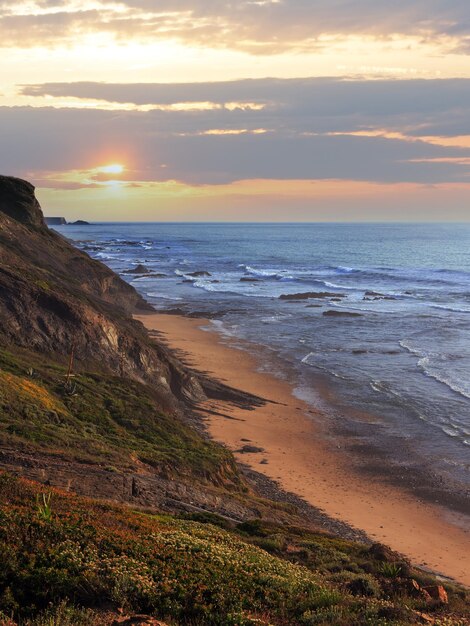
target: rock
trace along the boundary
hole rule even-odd
[[[197,271],[193,272],[187,273],[188,276],[195,277],[210,277],[211,275],[209,272],[205,271]]]
[[[268,464],[268,460],[266,459],[262,459],[260,462],[260,464],[264,465]]]
[[[302,300],[318,298],[342,298],[347,297],[343,294],[328,292],[303,292],[305,293],[285,294],[279,295],[279,299],[284,300]]]
[[[264,452],[263,448],[251,445],[244,445],[240,450],[239,448],[238,452],[243,453],[259,453]]]
[[[81,226],[84,225],[90,225],[90,223],[84,220],[77,220],[70,225],[73,225]]]
[[[35,188],[32,184],[22,179],[6,176],[0,176],[0,212],[4,213],[11,218],[27,226],[38,227],[44,227],[45,224],[42,212],[34,193]]]
[[[142,264],[139,264],[132,269],[126,270],[122,273],[131,274],[142,274],[147,273],[150,271],[149,270],[146,266]]]
[[[433,600],[430,595],[426,590],[422,588],[416,580],[412,579],[409,582],[409,587],[408,591],[411,596],[420,598],[429,603]]]
[[[428,614],[418,611],[413,611],[413,613],[418,619],[420,623],[427,624],[435,624],[435,618],[431,616]]]
[[[332,310],[328,310],[323,312],[323,316],[328,317],[360,317],[363,315],[362,314],[354,312],[344,311]]]
[[[428,586],[422,589],[427,592],[432,599],[439,602],[441,604],[448,604],[448,595],[445,589],[442,585],[435,585],[431,586]]]
[[[260,282],[260,280],[256,278],[246,277],[241,277],[240,280],[240,282],[244,282],[253,283]]]
[[[40,207],[34,195],[34,187],[25,181],[1,175],[0,180],[0,344],[28,348],[46,354],[69,355],[73,344],[76,366],[98,367],[100,371],[128,377],[140,383],[149,382],[155,385],[155,395],[163,409],[174,410],[183,401],[199,401],[206,398],[205,389],[214,384],[193,374],[159,341],[150,341],[143,325],[131,318],[135,310],[155,311],[135,289],[106,266],[75,247],[62,236],[45,225]],[[135,271],[144,271],[148,268],[136,267]]]

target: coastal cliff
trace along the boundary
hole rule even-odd
[[[63,237],[46,226],[31,183],[10,177],[0,177],[0,401],[0,406],[7,407],[0,433],[0,466],[24,476],[91,495],[148,506],[162,505],[162,501],[191,501],[214,509],[221,496],[210,490],[236,485],[240,490],[243,484],[230,453],[209,441],[195,429],[192,407],[209,394],[224,394],[236,401],[250,402],[249,398],[191,371],[161,343],[148,335],[142,324],[132,318],[132,312],[153,310],[134,289],[105,266],[74,247]],[[227,501],[226,506],[230,514],[244,515],[242,506]],[[204,490],[195,482],[196,477],[207,485]]]
[[[379,544],[372,545],[364,535],[281,490],[274,483],[237,464],[230,450],[208,439],[197,413],[200,400],[222,398],[249,411],[264,400],[228,387],[187,366],[157,338],[151,337],[132,313],[152,310],[134,289],[105,266],[77,250],[63,237],[46,227],[32,184],[15,178],[0,176],[0,556],[0,626],[79,626],[158,625],[161,618],[173,626],[270,626],[361,626],[368,623],[389,626],[430,623],[440,626],[459,626],[468,622],[466,591],[412,567],[404,557]]]
[[[134,289],[105,266],[74,247],[64,237],[46,227],[32,184],[18,179],[0,176],[0,335],[4,343],[22,347],[50,355],[62,362],[66,362],[72,351],[78,367],[88,367],[129,377],[140,382],[150,382],[163,407],[175,408],[180,399],[198,400],[205,396],[202,383],[160,344],[150,340],[142,325],[131,318],[133,310],[147,311],[151,308]]]

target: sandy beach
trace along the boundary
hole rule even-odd
[[[405,491],[369,476],[365,477],[352,469],[348,456],[325,439],[321,426],[321,414],[313,412],[311,407],[294,397],[292,385],[269,374],[259,372],[259,362],[249,353],[230,345],[230,339],[205,330],[211,326],[210,321],[156,313],[136,316],[149,330],[160,332],[168,345],[179,352],[188,364],[231,386],[262,397],[269,402],[251,411],[222,402],[207,402],[201,409],[212,437],[232,449],[237,459],[277,482],[282,489],[295,493],[330,516],[366,532],[371,539],[382,542],[405,555],[414,563],[470,586],[470,570],[467,557],[470,552],[470,533],[465,518],[438,506],[420,500]],[[262,448],[264,452],[250,453],[236,452],[246,445]]]

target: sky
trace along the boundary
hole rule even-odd
[[[74,219],[124,221],[470,221],[470,3],[464,0],[301,0],[0,0],[0,172],[31,180],[46,214]]]

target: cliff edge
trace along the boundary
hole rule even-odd
[[[46,227],[41,209],[30,183],[16,178],[0,176],[0,339],[3,344],[23,347],[49,355],[60,362],[66,362],[73,349],[77,366],[116,374],[151,384],[165,408],[174,408],[181,399],[195,401],[204,397],[204,392],[198,379],[167,351],[163,345],[150,340],[142,325],[132,319],[132,311],[153,310],[132,287],[104,265],[75,248],[64,237]]]

